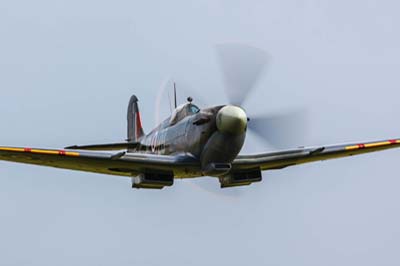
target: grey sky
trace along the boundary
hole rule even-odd
[[[0,96],[1,145],[48,147],[62,147],[66,145],[115,141],[125,138],[126,107],[130,94],[137,93],[147,132],[154,124],[154,104],[157,92],[165,78],[172,76],[179,82],[187,84],[200,95],[208,95],[210,104],[224,103],[221,75],[215,60],[213,46],[222,42],[241,42],[267,50],[273,59],[267,75],[247,100],[247,107],[253,114],[306,106],[310,113],[310,134],[304,145],[313,145],[396,137],[400,136],[398,99],[399,95],[400,25],[398,1],[327,1],[298,0],[268,1],[213,0],[201,1],[22,1],[0,2]],[[0,265],[316,265],[399,265],[400,232],[398,163],[400,151],[395,150],[352,158],[313,164],[264,173],[264,182],[220,193],[217,180],[176,181],[174,187],[159,191],[130,190],[130,179],[0,162]],[[244,152],[260,151],[269,148],[250,135]]]

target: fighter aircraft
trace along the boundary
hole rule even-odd
[[[128,125],[128,137],[125,142],[79,146],[79,145],[70,146],[63,149],[42,149],[23,147],[0,147],[0,160],[113,175],[126,176],[132,178],[132,188],[159,189],[173,185],[175,179],[209,176],[218,178],[221,188],[249,185],[262,180],[262,172],[307,163],[339,158],[400,147],[400,139],[391,139],[380,141],[298,148],[268,152],[250,155],[240,155],[248,130],[254,130],[267,139],[276,134],[279,123],[271,123],[271,118],[251,119],[242,106],[248,94],[254,86],[266,64],[267,56],[263,51],[255,48],[248,49],[235,45],[224,45],[218,49],[226,81],[226,89],[230,104],[209,107],[201,109],[193,103],[193,99],[189,97],[185,103],[177,107],[175,92],[175,108],[170,116],[161,123],[148,134],[144,134],[138,104],[138,98],[134,95],[130,98],[127,115]]]

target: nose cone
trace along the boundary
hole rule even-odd
[[[239,107],[235,106],[227,105],[220,110],[217,115],[216,120],[217,127],[219,131],[223,133],[236,134],[241,134],[246,131],[247,123],[247,116],[243,109]]]

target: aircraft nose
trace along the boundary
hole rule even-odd
[[[246,131],[247,123],[247,116],[243,109],[237,106],[227,105],[222,108],[217,114],[216,120],[216,124],[219,131],[223,133],[236,134],[241,134]]]

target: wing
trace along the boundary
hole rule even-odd
[[[0,147],[0,160],[29,164],[53,167],[65,169],[76,170],[96,173],[126,176],[136,175],[141,173],[163,171],[173,172],[177,178],[184,173],[196,172],[200,168],[198,161],[192,157],[187,155],[168,156],[121,152],[117,153],[70,150],[67,151],[63,150],[39,149],[6,147]]]
[[[290,166],[307,163],[339,158],[356,155],[400,147],[400,139],[392,139],[392,140],[369,142],[365,143],[359,143],[340,145],[335,145],[307,148],[302,148],[291,150],[249,155],[238,156],[234,161],[232,165],[233,169],[244,170],[246,169],[261,168],[261,170],[276,169],[281,169]]]

